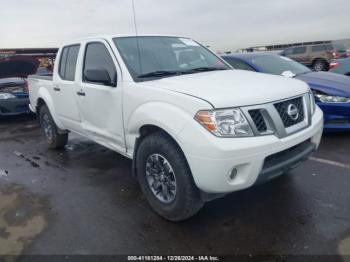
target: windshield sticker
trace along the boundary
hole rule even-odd
[[[172,44],[172,47],[175,48],[184,48],[188,47],[184,44],[179,43],[176,43]]]
[[[180,38],[180,42],[181,40],[185,45],[190,46],[199,46],[199,44],[194,41],[190,39],[184,38]]]

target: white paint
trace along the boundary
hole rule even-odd
[[[338,162],[330,160],[313,157],[310,157],[310,160],[321,163],[330,165],[346,169],[349,169],[350,171],[350,165],[345,164]]]
[[[63,81],[58,74],[59,63],[55,65],[53,81],[29,78],[31,108],[35,109],[39,97],[45,101],[57,126],[61,129],[73,131],[117,152],[132,158],[136,140],[143,125],[154,125],[166,131],[180,146],[186,157],[197,187],[208,193],[228,193],[252,186],[261,172],[265,158],[310,139],[315,145],[319,144],[323,127],[323,113],[318,107],[312,117],[311,125],[303,130],[281,139],[274,135],[238,138],[220,138],[213,135],[193,119],[198,111],[216,108],[231,108],[262,104],[267,104],[305,94],[310,91],[308,85],[298,80],[281,77],[238,70],[217,71],[183,75],[143,82],[135,82],[113,42],[114,35],[105,35],[98,38],[89,38],[66,43],[67,45],[80,43],[81,47],[77,62],[75,82]],[[115,63],[119,78],[116,88],[82,82],[82,75],[85,47],[91,41],[104,43]],[[235,180],[228,179],[233,167],[239,171]],[[54,92],[53,86],[60,87],[61,93]],[[77,96],[76,91],[84,91],[85,96]],[[56,61],[60,61],[60,50]],[[190,45],[192,40],[186,40]],[[65,96],[60,100],[56,98]]]

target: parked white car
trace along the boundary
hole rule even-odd
[[[159,36],[105,36],[69,42],[59,49],[53,77],[31,76],[29,82],[31,109],[38,114],[42,129],[50,148],[61,148],[67,143],[69,131],[75,132],[133,159],[133,173],[138,180],[145,197],[155,211],[168,220],[179,221],[192,217],[207,201],[234,191],[241,190],[283,174],[306,159],[319,146],[323,125],[323,114],[316,104],[307,84],[300,81],[277,76],[234,70],[220,58],[190,38]]]

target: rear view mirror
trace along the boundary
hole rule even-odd
[[[98,83],[108,86],[113,86],[116,84],[114,83],[113,83],[106,69],[102,68],[98,68],[96,69],[88,69],[84,70],[84,79],[89,82]]]

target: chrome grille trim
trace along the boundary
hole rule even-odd
[[[311,124],[311,105],[309,95],[308,93],[294,97],[265,104],[243,107],[241,109],[250,124],[253,131],[256,136],[270,135],[273,134],[280,138],[286,137],[302,130],[310,126]],[[280,114],[274,105],[281,103],[293,102],[293,100],[297,99],[301,99],[301,103],[303,111],[303,117],[293,125],[285,125]],[[261,128],[261,123],[256,123],[257,119],[255,115],[251,115],[251,111],[259,111],[266,125],[266,129]]]

